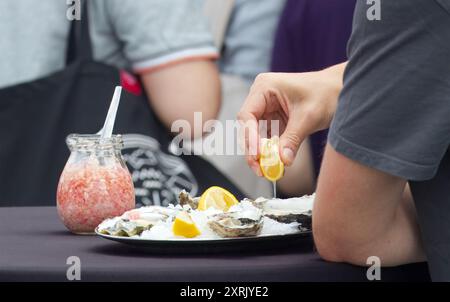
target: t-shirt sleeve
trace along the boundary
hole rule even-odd
[[[219,57],[216,49],[204,15],[202,9],[203,1],[199,0],[180,1],[176,0],[107,0],[104,5],[116,35],[123,45],[123,50],[127,58],[131,63],[134,71],[140,73],[153,70],[176,62],[200,58],[213,59]]]
[[[382,1],[381,12],[381,20],[370,21],[367,15],[368,5],[363,1],[359,1],[356,7],[353,32],[348,46],[349,62],[344,78],[344,88],[340,96],[338,108],[330,130],[329,142],[336,151],[365,165],[408,180],[424,180],[433,178],[450,143],[450,65],[447,60],[450,56],[450,15],[437,1],[408,0],[395,1]]]

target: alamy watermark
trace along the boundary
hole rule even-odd
[[[75,256],[69,256],[66,261],[66,264],[69,265],[66,272],[66,277],[68,281],[80,281],[81,279],[81,261],[79,257]]]
[[[81,20],[81,4],[80,0],[66,0],[66,2],[68,6],[66,13],[66,16],[69,21],[72,21],[77,20],[77,21]]]
[[[366,14],[368,20],[371,21],[380,21],[381,19],[381,0],[367,0],[367,4],[369,7]]]
[[[280,123],[277,119],[269,121],[265,120],[244,122],[235,120],[224,120],[226,121],[213,120],[203,121],[203,116],[202,112],[195,112],[193,123],[186,120],[177,120],[171,124],[171,132],[176,134],[171,143],[171,151],[176,155],[246,155],[256,155],[257,151],[251,146],[256,146],[260,138],[268,138],[280,135]]]
[[[371,256],[367,258],[366,264],[370,266],[367,271],[366,276],[369,281],[380,281],[381,279],[381,261],[379,257],[375,256]]]

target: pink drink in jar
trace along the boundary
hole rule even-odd
[[[71,232],[79,234],[91,234],[104,219],[122,215],[126,211],[135,208],[135,199],[133,183],[129,172],[122,158],[121,151],[123,146],[122,139],[120,135],[107,139],[100,140],[98,135],[74,135],[67,137],[67,143],[71,152],[69,159],[60,178],[57,191],[57,205],[58,213],[63,223]]]

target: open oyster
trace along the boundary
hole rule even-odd
[[[247,206],[241,203],[240,205],[233,207],[230,212],[228,212],[212,215],[208,222],[209,227],[220,236],[225,238],[242,237],[255,236],[259,234],[263,226],[263,218],[261,210],[251,205]]]
[[[152,225],[147,221],[139,220],[141,221],[131,221],[127,219],[119,219],[115,220],[111,219],[105,221],[99,225],[98,229],[100,233],[109,235],[125,237],[130,237],[141,234],[145,230],[151,228]]]
[[[263,215],[267,217],[277,221],[281,223],[287,223],[285,224],[296,222],[300,223],[303,228],[311,228],[312,218],[312,211],[314,199],[314,195],[309,196],[305,196],[300,198],[282,199],[271,199],[259,198],[251,202],[263,211]]]
[[[120,218],[132,220],[142,220],[149,221],[152,225],[162,220],[166,219],[170,216],[175,216],[178,210],[176,208],[157,206],[146,206],[148,207],[143,207],[125,212]]]
[[[103,221],[98,227],[98,231],[103,234],[126,237],[130,237],[136,235],[140,235],[143,231],[148,230],[157,223],[175,215],[177,211],[173,208],[167,208],[156,206],[149,206],[131,210],[126,212],[121,216]]]
[[[196,198],[191,197],[185,190],[182,190],[179,194],[179,202],[181,206],[185,205],[189,205],[194,210],[198,208],[199,198],[200,197],[194,197]]]

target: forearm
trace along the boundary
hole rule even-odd
[[[142,76],[143,81],[146,91],[150,98],[151,106],[157,115],[169,130],[173,123],[178,120],[183,120],[188,122],[191,127],[191,132],[184,134],[198,136],[202,134],[202,130],[194,132],[194,116],[196,112],[201,113],[203,125],[207,120],[215,119],[220,108],[221,97],[219,73],[215,65],[212,61],[195,61],[175,65]]]

